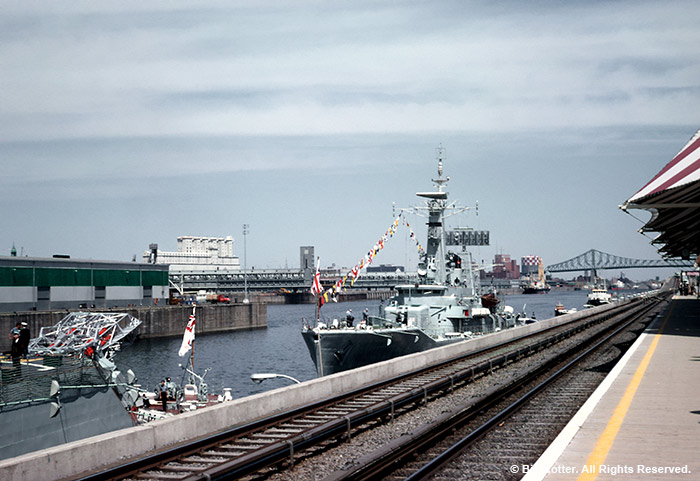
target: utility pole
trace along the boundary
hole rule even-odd
[[[249,232],[249,224],[243,224],[244,246],[244,303],[249,303],[247,285],[247,235]]]

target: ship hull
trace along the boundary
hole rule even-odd
[[[75,359],[64,358],[57,366],[44,364],[34,359],[30,364],[24,363],[13,370],[5,364],[2,368],[2,395],[0,399],[4,404],[0,406],[0,417],[4,436],[0,437],[0,459],[5,459],[135,425],[112,387],[104,387],[104,383],[94,366]],[[57,396],[50,396],[51,380],[58,380],[62,386],[85,385],[80,388],[63,387]],[[61,406],[55,417],[50,416],[52,402]]]
[[[550,289],[548,288],[525,287],[524,287],[522,293],[525,294],[544,294],[548,293]]]
[[[403,329],[401,330],[370,330],[366,331],[334,330],[318,332],[311,330],[303,331],[302,335],[320,376],[328,375],[423,351],[465,339],[460,337],[438,341],[428,336],[419,329]]]

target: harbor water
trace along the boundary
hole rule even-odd
[[[269,305],[267,309],[268,329],[196,335],[194,347],[195,355],[195,371],[201,375],[206,368],[210,369],[205,378],[211,392],[221,393],[224,387],[231,389],[234,398],[242,397],[287,385],[292,381],[283,378],[269,379],[258,385],[251,381],[250,376],[254,373],[277,373],[293,377],[303,382],[316,377],[316,370],[301,336],[302,321],[312,322],[315,316],[314,305],[304,304],[300,305]],[[120,370],[132,369],[143,387],[152,391],[164,377],[171,377],[172,381],[183,384],[185,371],[178,365],[187,363],[188,357],[180,358],[178,354],[182,338],[170,338],[139,340],[131,344],[125,344],[115,358]],[[553,317],[555,304],[561,303],[568,309],[574,308],[581,310],[586,301],[588,291],[552,291],[546,294],[505,296],[503,303],[513,307],[515,311],[542,320]],[[362,316],[362,312],[366,307],[371,315],[378,315],[380,300],[327,303],[321,310],[321,317],[329,322],[334,318],[344,318],[346,311],[351,308],[357,323]]]

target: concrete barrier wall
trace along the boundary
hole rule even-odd
[[[197,306],[197,333],[206,333],[263,328],[267,328],[267,305],[259,302],[224,304]],[[192,310],[191,306],[157,306],[152,307],[133,307],[106,309],[100,309],[99,312],[125,312],[143,321],[137,332],[140,338],[148,338],[182,336]],[[9,352],[10,344],[8,333],[19,322],[27,322],[32,337],[36,337],[42,327],[55,325],[68,314],[68,310],[57,310],[53,311],[28,311],[12,313],[0,313],[0,352]]]
[[[49,477],[53,479],[73,477],[101,466],[138,456],[250,422],[260,418],[309,404],[435,363],[447,360],[469,351],[489,346],[527,334],[539,331],[566,321],[578,319],[594,311],[601,312],[611,309],[615,305],[607,305],[590,310],[578,312],[538,322],[530,325],[502,331],[473,339],[336,374],[285,387],[200,410],[187,413],[141,426],[130,428],[20,456],[0,462],[0,479],[11,479],[17,481],[32,481]]]

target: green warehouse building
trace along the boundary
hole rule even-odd
[[[80,260],[59,256],[52,258],[8,257],[0,256],[0,312],[32,310],[75,309],[93,306],[99,308],[151,305],[167,302],[169,296],[168,279],[168,265],[160,265],[131,262]]]

